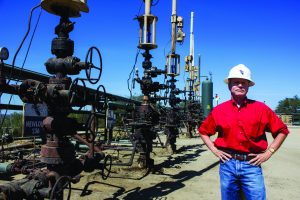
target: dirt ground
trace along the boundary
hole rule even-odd
[[[168,150],[158,145],[151,156],[154,160],[155,164],[155,169],[148,174],[145,170],[138,168],[136,160],[134,160],[133,165],[128,167],[113,166],[111,175],[107,180],[103,180],[98,172],[88,173],[84,173],[79,183],[72,184],[71,199],[107,200],[114,199],[135,200],[133,199],[146,200],[150,199],[169,200],[196,199],[211,200],[220,199],[218,166],[218,159],[208,150],[199,137],[189,138],[181,135],[177,142],[178,149],[178,153],[172,155]],[[265,177],[265,182],[267,189],[267,199],[272,200],[300,199],[300,175],[299,171],[300,161],[300,146],[298,141],[300,141],[300,127],[290,127],[291,134],[287,138],[280,150],[273,155],[270,160],[263,164],[263,168]],[[130,151],[120,151],[119,158],[125,162],[129,160]],[[116,158],[118,152],[109,152]],[[163,134],[160,139],[164,140]],[[271,137],[267,137],[271,141]]]
[[[207,200],[216,199],[220,199],[218,167],[218,159],[208,150],[199,137],[190,139],[181,135],[177,142],[179,153],[171,155],[167,150],[160,147],[155,147],[152,156],[155,161],[155,168],[152,172],[145,176],[145,172],[134,165],[130,167],[113,167],[111,177],[106,180],[100,178],[99,173],[87,174],[81,179],[80,183],[72,185],[72,190],[71,199],[123,199],[127,200],[138,199],[149,199],[180,200],[185,198],[194,199],[203,199]],[[300,127],[289,127],[291,133],[286,140],[279,151],[274,154],[263,166],[267,191],[267,199],[274,200],[300,199],[300,175],[299,171],[300,161],[300,146],[298,141],[300,141]],[[270,142],[272,137],[268,137]]]

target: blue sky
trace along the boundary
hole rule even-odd
[[[300,1],[296,0],[177,0],[177,15],[183,16],[186,39],[182,45],[177,45],[177,53],[181,55],[181,75],[177,86],[182,89],[187,75],[183,73],[184,57],[189,54],[190,11],[194,11],[195,55],[201,54],[201,75],[208,75],[211,71],[214,85],[214,94],[219,94],[220,98],[219,103],[231,98],[229,92],[223,81],[232,66],[242,63],[246,65],[251,69],[256,85],[249,90],[248,98],[264,101],[274,110],[279,100],[296,95],[300,96],[299,78],[300,70]],[[109,93],[125,96],[129,96],[127,85],[128,76],[134,63],[138,43],[139,25],[133,18],[144,13],[144,5],[142,0],[116,0],[112,1],[89,0],[88,5],[91,12],[82,14],[81,18],[70,18],[75,22],[75,27],[69,37],[75,41],[75,47],[74,56],[84,60],[87,51],[90,46],[97,46],[101,51],[103,62],[103,71],[100,83],[104,85]],[[0,12],[2,17],[1,28],[0,46],[9,48],[10,56],[6,63],[11,64],[14,55],[26,31],[30,10],[41,1],[37,0],[23,1],[17,0],[0,0]],[[59,21],[59,17],[43,11],[24,68],[47,74],[44,64],[51,56],[51,41],[55,37],[54,30]],[[158,16],[157,33],[157,40],[158,48],[150,52],[153,56],[152,62],[154,66],[163,69],[165,64],[165,55],[170,51],[171,27],[170,21],[172,0],[159,0],[157,5],[152,8],[152,14]],[[16,60],[16,66],[22,66],[27,47],[40,10],[36,10],[33,17],[31,32]],[[142,70],[141,63],[144,59],[140,54],[137,64],[141,75]],[[134,93],[139,95],[140,89],[137,85]],[[13,100],[18,103],[18,96]],[[84,72],[79,76],[84,77]],[[5,102],[5,97],[0,101]]]

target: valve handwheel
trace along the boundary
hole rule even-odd
[[[87,142],[91,143],[95,140],[96,136],[96,129],[95,131],[93,127],[97,127],[95,128],[98,129],[98,122],[97,118],[94,113],[91,113],[88,117],[88,118],[85,125],[85,138]]]
[[[85,63],[86,69],[85,69],[87,80],[92,84],[96,84],[100,79],[102,72],[102,59],[100,51],[97,47],[91,46],[88,51],[86,56]],[[93,53],[95,50],[96,52],[99,57],[99,67],[95,66],[93,63]],[[92,73],[92,69],[95,69],[95,71],[99,71],[98,75],[94,78],[91,77],[92,74],[96,74],[94,73]]]
[[[71,184],[70,177],[66,176],[62,176],[58,178],[53,187],[50,194],[50,200],[63,199],[64,194],[63,193],[64,189],[68,188],[68,192],[67,199],[70,199],[71,191]]]
[[[108,101],[105,87],[103,85],[99,85],[97,89],[96,98],[96,100],[95,100],[97,104],[96,107],[97,111],[99,112],[103,110],[105,111],[104,113],[106,113],[106,111],[108,105],[107,106]],[[101,106],[99,105],[104,104]],[[103,104],[102,102],[103,100]],[[106,116],[105,117],[106,119]]]
[[[111,172],[112,162],[112,157],[109,155],[107,155],[104,160],[104,162],[102,168],[102,179],[105,180],[108,178]]]
[[[76,101],[78,105],[78,103],[80,104],[79,109],[80,110],[81,110],[85,103],[86,99],[86,87],[85,82],[81,79],[77,78],[73,80],[69,88],[69,103],[72,107]],[[82,83],[82,88],[78,87],[79,81]]]

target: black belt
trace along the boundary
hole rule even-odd
[[[233,159],[241,161],[249,161],[255,157],[256,156],[250,156],[246,154],[242,154],[230,153],[230,155],[231,155]]]
[[[233,151],[226,149],[227,150],[222,150],[225,152],[231,155],[233,159],[241,161],[249,161],[255,157],[256,156],[249,156],[249,155],[245,153],[241,153]]]

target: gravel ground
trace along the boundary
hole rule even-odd
[[[152,199],[175,200],[181,200],[185,198],[192,199],[196,199],[211,200],[220,199],[218,168],[218,159],[208,150],[199,137],[191,138],[185,138],[182,134],[177,140],[178,153],[172,155],[167,149],[157,146],[151,156],[154,160],[155,164],[154,170],[147,174],[147,171],[138,168],[135,159],[131,167],[121,167],[113,166],[111,175],[107,180],[103,180],[98,172],[88,173],[84,173],[79,183],[72,185],[71,199],[106,199],[120,199],[131,200],[136,199],[143,200]],[[300,146],[298,141],[300,141],[300,127],[290,127],[291,134],[287,138],[280,150],[273,155],[270,160],[263,164],[263,168],[265,177],[265,182],[267,189],[267,199],[273,200],[300,199],[300,175],[299,171],[300,161]],[[118,156],[123,160],[129,160],[130,151],[122,152]],[[113,152],[113,156],[117,156],[117,152]],[[160,136],[164,140],[164,136]],[[271,137],[267,137],[271,141]]]
[[[72,199],[144,199],[142,200],[151,199],[180,200],[185,198],[194,199],[220,199],[218,168],[218,159],[208,150],[199,137],[188,139],[181,135],[177,142],[179,153],[171,155],[167,150],[160,147],[154,148],[154,152],[152,155],[155,161],[155,169],[144,178],[145,172],[134,165],[130,167],[113,167],[113,172],[110,178],[104,181],[100,178],[98,173],[90,174],[84,176],[79,184],[73,185]],[[300,161],[300,146],[298,142],[300,139],[300,127],[290,127],[291,134],[289,135],[279,151],[274,154],[263,166],[267,191],[267,199],[274,200],[300,199],[300,175],[299,171]],[[273,141],[271,137],[268,137],[269,141]],[[87,191],[82,192],[85,187]],[[86,193],[86,195],[81,194]]]

